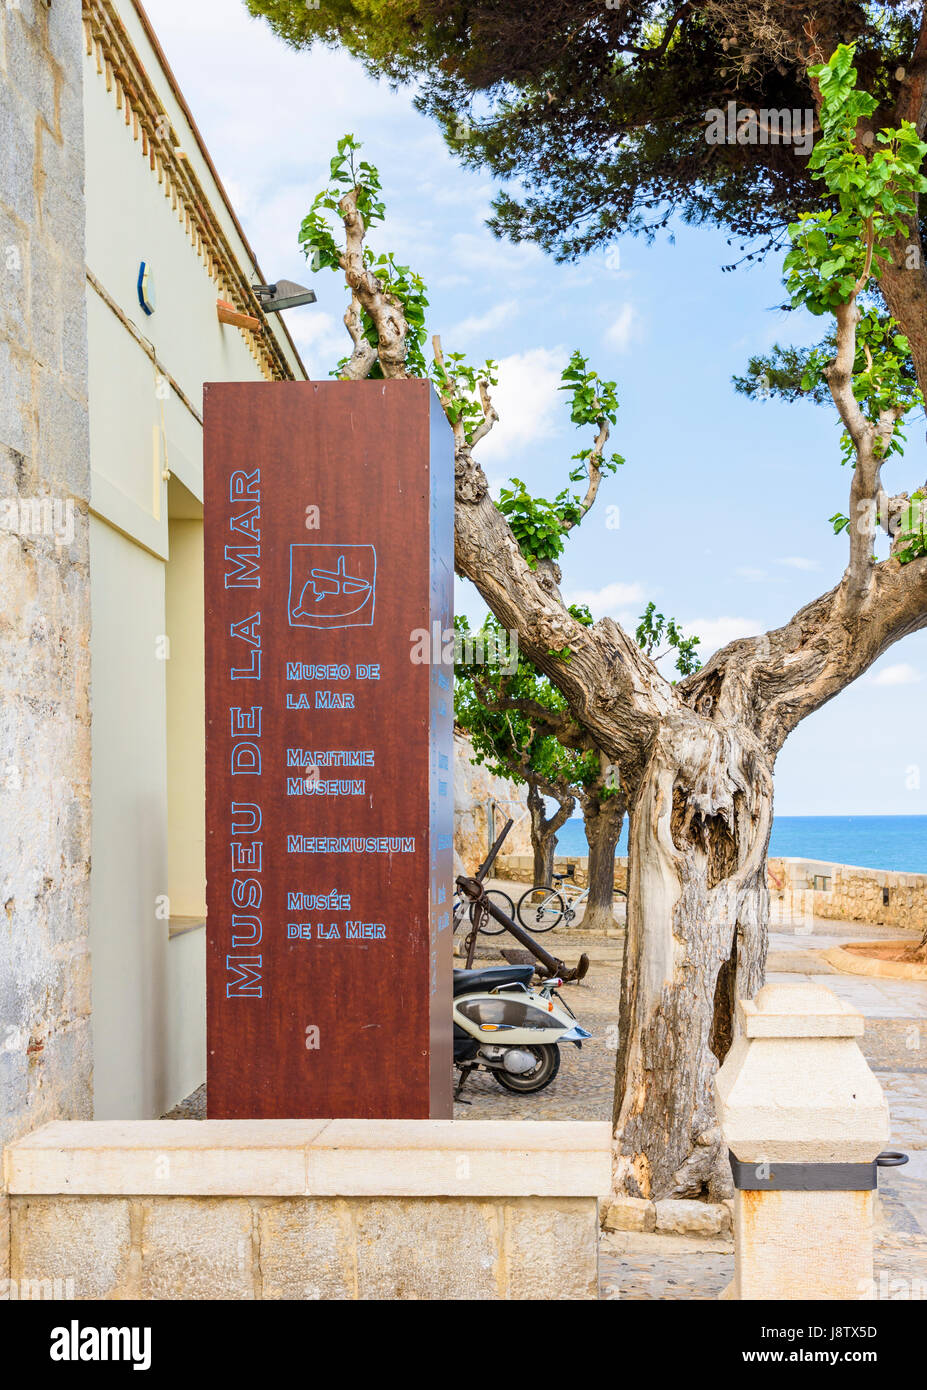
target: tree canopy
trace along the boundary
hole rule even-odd
[[[812,9],[793,0],[676,0],[661,2],[580,0],[327,0],[314,10],[301,0],[246,0],[251,13],[264,16],[285,40],[296,46],[336,42],[362,59],[373,72],[414,84],[418,106],[440,119],[464,161],[527,184],[527,193],[498,199],[495,225],[513,237],[526,236],[570,256],[625,231],[654,231],[676,210],[695,222],[712,221],[746,237],[783,234],[789,222],[818,199],[804,154],[794,142],[740,138],[712,147],[705,140],[706,114],[735,102],[740,113],[815,108],[815,94],[806,69],[844,43],[855,42],[860,81],[875,95],[880,125],[908,119],[923,127],[927,65],[927,32],[924,7],[901,0],[875,5],[828,0]]]
[[[417,106],[438,120],[464,165],[488,170],[501,182],[489,226],[511,240],[532,240],[565,259],[605,246],[624,232],[652,236],[673,218],[725,228],[733,245],[728,268],[789,241],[788,227],[803,213],[819,208],[822,194],[806,142],[781,136],[781,114],[821,137],[821,92],[813,72],[842,45],[853,44],[860,85],[873,95],[871,110],[861,114],[856,139],[872,143],[878,130],[910,122],[918,136],[927,131],[927,4],[898,0],[866,6],[853,0],[826,0],[812,8],[795,0],[472,0],[329,0],[312,9],[300,0],[245,0],[291,45],[339,44],[360,58],[372,72],[411,85]],[[910,340],[913,364],[922,388],[927,388],[927,264],[924,257],[925,203],[923,199],[889,247],[891,260],[876,292]],[[712,144],[706,137],[711,122],[732,109],[727,138]]]

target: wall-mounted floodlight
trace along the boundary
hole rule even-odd
[[[265,313],[274,312],[316,302],[316,295],[314,291],[295,282],[282,279],[272,285],[255,285],[254,290]]]

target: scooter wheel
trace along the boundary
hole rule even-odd
[[[543,1090],[555,1079],[560,1067],[560,1056],[558,1044],[532,1046],[525,1049],[533,1054],[537,1059],[537,1065],[531,1072],[519,1074],[509,1073],[501,1067],[491,1067],[491,1074],[499,1086],[508,1091],[523,1094],[533,1093]]]

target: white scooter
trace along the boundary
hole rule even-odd
[[[461,1072],[454,1099],[458,1098],[471,1071],[484,1066],[503,1089],[520,1094],[536,1093],[548,1086],[555,1078],[560,1066],[559,1042],[570,1041],[578,1047],[592,1035],[578,1025],[570,1008],[556,992],[563,980],[551,977],[532,989],[533,966],[515,965],[475,970],[455,969],[453,986],[454,1062]]]

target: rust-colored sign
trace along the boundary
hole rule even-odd
[[[205,391],[205,560],[207,769],[208,1113],[211,1118],[450,1116],[453,826],[453,670],[441,660],[453,622],[453,444],[449,427],[428,382],[387,382],[210,384]]]

